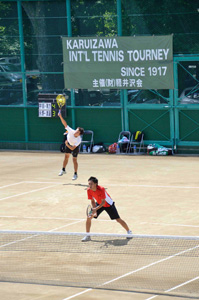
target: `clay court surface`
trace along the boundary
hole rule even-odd
[[[199,194],[199,157],[192,157],[172,156],[168,157],[136,156],[97,154],[80,154],[78,159],[79,165],[78,177],[77,181],[72,181],[73,167],[71,157],[67,169],[67,175],[58,176],[64,156],[60,153],[44,152],[10,152],[0,151],[0,164],[1,168],[0,177],[0,230],[48,231],[53,232],[85,232],[86,208],[89,202],[86,197],[87,181],[90,176],[96,176],[99,180],[99,184],[105,187],[115,202],[117,208],[121,218],[125,220],[134,234],[195,236],[199,236],[199,208],[198,204]],[[72,299],[81,300],[106,299],[123,300],[136,299],[141,300],[154,299],[158,300],[185,299],[180,297],[171,297],[140,293],[101,290],[43,285],[0,282],[0,300],[66,300]],[[98,233],[116,233],[121,234],[126,233],[118,223],[110,220],[105,211],[97,220],[93,220],[91,231]],[[199,278],[194,281],[199,287]]]

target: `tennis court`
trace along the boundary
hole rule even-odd
[[[127,223],[135,235],[150,235],[199,236],[198,205],[198,198],[199,190],[198,177],[199,161],[198,157],[163,157],[133,156],[98,154],[79,154],[79,178],[75,181],[71,180],[73,173],[73,165],[71,159],[67,168],[67,174],[59,177],[58,173],[62,165],[63,157],[62,153],[42,152],[8,152],[0,151],[0,158],[1,169],[0,178],[0,200],[1,204],[0,219],[0,230],[21,231],[47,232],[47,237],[55,236],[60,232],[81,233],[85,231],[86,208],[88,203],[86,190],[87,186],[87,181],[90,176],[96,176],[99,180],[99,184],[105,187],[115,202],[120,215]],[[44,257],[30,256],[32,250],[28,252],[21,249],[13,255],[10,264],[16,279],[11,282],[0,282],[0,298],[6,300],[33,300],[37,299],[64,300],[75,299],[79,300],[90,299],[136,299],[141,300],[158,299],[185,299],[184,297],[166,296],[153,293],[145,293],[137,291],[119,291],[121,275],[125,285],[129,286],[134,278],[141,283],[146,282],[149,287],[156,286],[160,280],[168,291],[167,282],[171,292],[190,291],[190,297],[195,293],[199,294],[198,241],[187,245],[182,249],[170,242],[161,244],[160,253],[154,253],[148,242],[142,244],[139,239],[132,239],[128,243],[117,238],[115,244],[112,236],[105,241],[93,236],[93,241],[83,244],[78,242],[82,237],[77,237],[69,243],[64,243],[60,240],[50,240],[46,243],[48,251],[44,252]],[[38,270],[42,268],[42,263],[44,259],[48,266],[55,264],[58,271],[62,269],[63,262],[57,264],[60,259],[59,255],[62,245],[70,244],[70,252],[67,259],[71,261],[70,267],[71,275],[80,273],[84,274],[79,268],[81,257],[87,255],[88,266],[84,270],[88,275],[99,255],[101,267],[93,274],[97,281],[98,289],[90,287],[69,287],[62,285],[53,285],[49,283],[37,284],[28,282],[28,275],[23,273],[23,267],[20,275],[25,283],[17,283],[18,271],[24,264],[28,269],[32,263]],[[91,229],[92,233],[119,234],[126,233],[118,223],[109,219],[104,212],[97,220],[93,220]],[[111,258],[111,266],[116,262],[119,267],[114,274],[109,274],[108,267]],[[188,267],[186,274],[186,280],[181,281],[182,268],[182,260]],[[109,281],[114,282],[116,291],[106,290]],[[31,242],[27,247],[43,247],[42,239],[35,245]],[[191,255],[179,257],[178,253],[188,250]],[[115,253],[109,258],[108,254],[112,247],[115,252],[120,251],[119,256]],[[4,255],[4,262],[9,262],[9,250]],[[53,269],[48,269],[49,278],[53,277]],[[15,235],[11,241],[16,244],[17,239],[21,239]],[[4,243],[0,242],[2,248],[8,243],[7,236]],[[161,266],[164,258],[164,266],[170,266],[170,271]],[[173,273],[168,283],[169,272]],[[143,250],[142,261],[139,255]],[[129,258],[129,252],[134,254]],[[27,260],[26,252],[30,255]],[[42,276],[42,270],[38,273]]]

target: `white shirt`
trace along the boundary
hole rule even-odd
[[[65,128],[68,132],[67,137],[67,139],[68,143],[72,146],[76,146],[77,148],[78,144],[79,146],[81,142],[81,138],[80,136],[76,137],[75,138],[74,134],[76,130],[74,130],[68,126]]]

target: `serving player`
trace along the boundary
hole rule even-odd
[[[106,192],[104,187],[98,185],[98,179],[95,177],[91,176],[88,180],[88,184],[89,186],[87,190],[88,199],[91,200],[92,210],[92,214],[87,217],[86,224],[86,231],[87,235],[82,239],[82,242],[90,241],[91,239],[89,235],[90,230],[91,226],[91,222],[93,218],[98,218],[98,217],[104,210],[108,213],[109,217],[113,220],[116,220],[127,232],[127,234],[131,235],[132,233],[125,221],[120,218],[120,217],[113,201],[109,194]],[[130,235],[129,238],[131,238]]]
[[[84,131],[84,129],[80,127],[79,127],[75,130],[69,127],[67,123],[63,118],[60,111],[58,114],[59,117],[67,132],[67,139],[65,142],[65,157],[63,163],[63,167],[58,175],[61,176],[66,173],[65,169],[69,159],[71,152],[73,157],[74,170],[74,174],[72,178],[72,180],[76,180],[78,177],[77,173],[78,167],[77,157],[79,152],[79,146],[81,142],[81,137],[79,136],[83,135]]]

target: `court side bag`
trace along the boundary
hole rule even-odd
[[[62,144],[60,146],[60,152],[65,153],[66,149],[65,141],[67,140],[67,131],[62,135],[64,135]]]
[[[151,144],[147,146],[147,154],[151,155],[162,156],[168,155],[172,155],[172,148],[167,148],[158,144]]]
[[[60,146],[60,152],[65,153],[66,149],[66,147],[65,143],[62,143]]]
[[[134,141],[140,142],[142,137],[142,132],[141,131],[137,131],[133,133],[133,134],[134,139],[133,137]]]
[[[101,145],[94,145],[92,149],[92,152],[95,153],[103,153],[104,151],[104,147]]]
[[[111,153],[116,153],[117,149],[117,143],[113,143],[115,144],[111,144],[108,148],[108,152]]]

